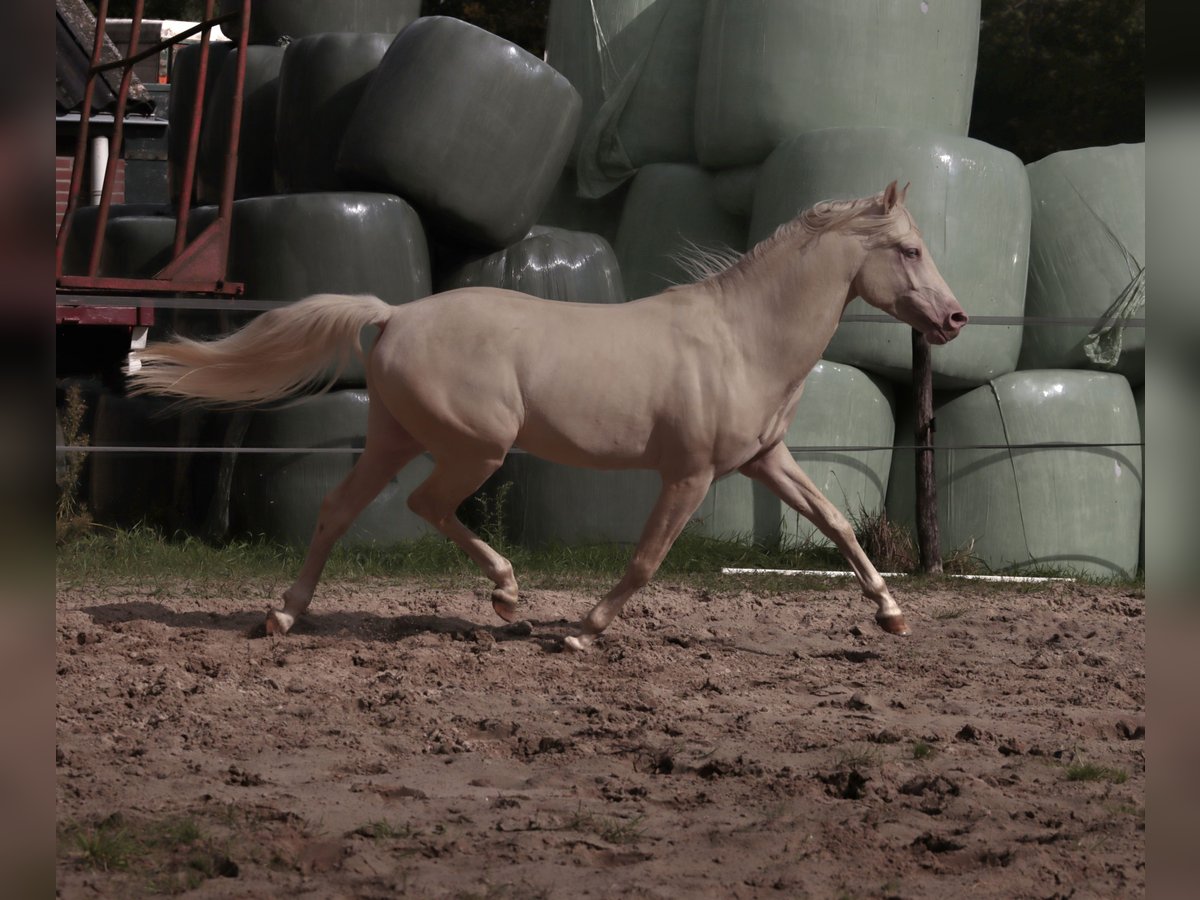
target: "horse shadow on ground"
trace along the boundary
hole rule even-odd
[[[288,636],[347,638],[398,643],[423,635],[448,635],[451,641],[494,642],[524,641],[538,645],[548,652],[558,652],[564,649],[563,638],[572,632],[576,624],[565,619],[545,620],[524,620],[502,625],[487,625],[454,616],[404,614],[396,616],[383,616],[373,613],[354,611],[333,611],[306,615],[296,621]],[[132,601],[88,606],[81,609],[98,627],[140,621],[154,622],[178,630],[197,629],[235,632],[250,640],[267,638],[264,624],[266,609],[225,614],[201,610],[182,612],[152,601]]]

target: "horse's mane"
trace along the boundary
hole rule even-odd
[[[836,232],[852,234],[864,238],[865,246],[872,248],[894,242],[905,233],[917,227],[902,204],[896,204],[889,213],[883,213],[883,191],[876,195],[850,200],[829,200],[820,202],[777,228],[774,233],[742,255],[728,248],[718,249],[707,248],[690,242],[675,256],[675,261],[696,282],[717,280],[734,273],[742,273],[782,244],[788,244],[798,250],[806,247],[822,234]],[[898,228],[903,222],[907,228]]]

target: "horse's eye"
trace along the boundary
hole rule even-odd
[[[920,249],[915,247],[907,247],[902,249],[902,254],[909,259],[917,259],[921,257]]]

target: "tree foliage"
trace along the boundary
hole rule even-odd
[[[545,37],[550,0],[422,0],[422,15],[443,15],[461,19],[498,35],[522,47],[540,59],[544,55]]]
[[[970,136],[1011,151],[1028,163],[1059,150],[1145,140],[1144,102],[1145,0],[983,0],[979,55]]]

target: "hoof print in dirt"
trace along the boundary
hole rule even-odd
[[[951,838],[937,835],[927,832],[914,839],[912,846],[915,848],[928,850],[929,852],[937,854],[957,851],[963,849],[964,845]]]
[[[819,780],[826,784],[828,793],[832,796],[853,800],[861,799],[865,794],[866,784],[871,780],[855,769],[839,770],[828,774],[818,775]]]
[[[266,783],[264,777],[255,773],[247,772],[235,765],[231,765],[228,770],[226,781],[227,784],[239,786],[258,786]]]

